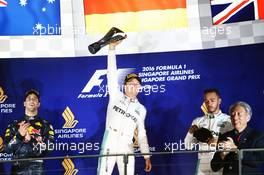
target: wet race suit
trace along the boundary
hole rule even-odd
[[[116,63],[116,58],[114,50],[109,50],[108,59],[108,72],[107,76],[109,95],[109,102],[107,110],[106,123],[106,127],[102,144],[101,145],[101,155],[114,154],[121,154],[134,153],[133,142],[134,132],[137,127],[138,130],[138,140],[141,152],[144,153],[149,153],[149,149],[144,122],[146,114],[146,109],[137,99],[133,100],[126,96],[119,90],[118,85],[118,77]],[[119,174],[124,174],[124,167],[123,156],[114,156],[110,157],[103,157],[99,159],[98,166],[97,175],[109,175],[112,173],[115,163],[117,163]],[[134,168],[135,160],[133,156],[129,156],[127,170],[127,175],[134,175]],[[149,158],[149,156],[144,156],[145,159]]]
[[[13,158],[15,159],[30,158],[34,158],[43,157],[47,154],[48,150],[48,144],[54,143],[54,133],[53,128],[47,121],[42,119],[38,116],[32,117],[26,116],[20,120],[16,120],[11,124],[8,127],[5,134],[5,151],[8,153],[13,153]],[[12,174],[27,175],[40,175],[44,174],[44,167],[43,160],[34,160],[30,161],[22,161],[24,162],[19,161],[15,162],[12,167]],[[28,128],[28,132],[31,136],[31,140],[27,141],[23,136],[21,136],[18,130],[19,128],[19,124],[24,121],[29,122],[30,126]],[[42,146],[36,139],[42,139]]]
[[[217,139],[220,133],[222,134],[233,129],[233,127],[229,116],[219,111],[219,113],[215,114],[207,114],[201,117],[199,117],[193,120],[192,125],[197,125],[199,129],[201,127],[209,129],[212,133],[215,139],[216,137]],[[222,169],[217,172],[214,172],[211,170],[210,163],[214,155],[214,152],[211,152],[207,153],[199,153],[198,156],[198,160],[195,174],[202,175],[222,175]],[[193,149],[195,144],[197,143],[197,141],[195,137],[192,136],[194,135],[188,132],[185,138],[185,145],[187,149]],[[199,149],[202,150],[210,150],[208,144],[204,143],[199,143]]]

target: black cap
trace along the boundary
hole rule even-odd
[[[137,79],[141,85],[141,79],[138,75],[134,73],[129,73],[131,74],[127,74],[125,78],[124,83],[125,84],[133,79]]]
[[[25,101],[27,97],[31,94],[35,94],[37,97],[39,102],[40,100],[40,96],[38,91],[34,89],[31,89],[25,93],[24,100]]]

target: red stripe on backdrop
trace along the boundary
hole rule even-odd
[[[186,8],[186,0],[84,0],[84,7],[85,15],[96,14],[116,13],[117,12],[134,12],[148,10],[156,10],[158,9],[162,10],[167,9]]]
[[[264,0],[260,0],[256,1],[258,2],[258,7],[259,19],[264,19]]]
[[[0,0],[0,6],[7,6],[7,2],[3,1]]]
[[[238,5],[235,7],[224,16],[215,22],[214,25],[216,25],[220,24],[225,20],[228,18],[237,10],[249,1],[250,0],[247,0],[243,1]]]

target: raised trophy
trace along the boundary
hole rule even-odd
[[[97,53],[101,48],[107,45],[112,42],[118,41],[123,39],[126,38],[126,34],[122,31],[119,29],[115,27],[112,27],[103,38],[98,41],[93,43],[88,46],[89,51],[93,54]]]

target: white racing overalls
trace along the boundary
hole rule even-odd
[[[107,80],[109,95],[109,102],[107,110],[106,123],[106,127],[102,144],[101,145],[101,155],[114,154],[123,154],[134,153],[133,142],[134,132],[137,127],[138,130],[138,140],[141,152],[144,153],[149,153],[149,149],[144,122],[146,114],[146,110],[144,106],[136,99],[133,100],[126,96],[119,90],[118,83],[118,78],[116,62],[116,58],[114,50],[109,50],[108,59],[108,67]],[[99,158],[97,173],[99,175],[109,175],[112,173],[115,163],[117,163],[119,174],[124,174],[124,167],[123,156],[108,156]],[[134,165],[135,163],[134,156],[129,156],[127,168],[127,175],[134,175]],[[145,159],[149,158],[149,156],[144,156]]]
[[[215,139],[216,137],[217,139],[220,133],[222,134],[233,129],[233,127],[229,116],[219,111],[219,113],[212,115],[214,114],[208,114],[201,117],[199,117],[193,120],[192,125],[197,125],[200,129],[201,127],[209,129],[212,133]],[[198,156],[198,160],[195,174],[204,175],[222,175],[222,169],[217,172],[214,172],[211,170],[210,163],[214,155],[214,152],[210,152],[206,153],[199,153]],[[209,145],[205,143],[198,143],[195,137],[192,136],[194,135],[188,132],[184,140],[186,149],[193,149],[195,145],[196,146],[199,147],[199,150],[215,150],[214,145]]]

